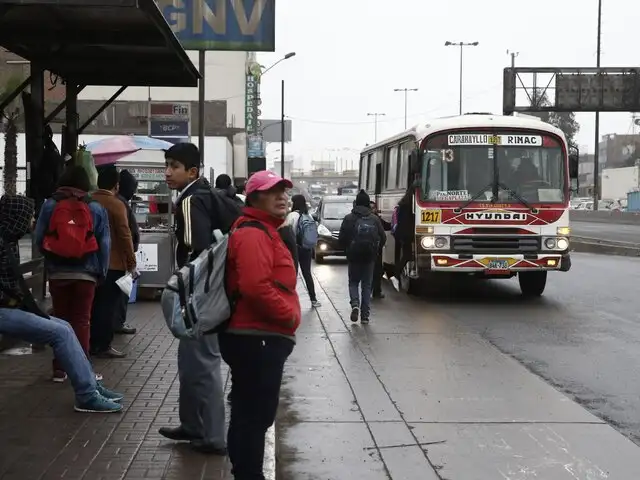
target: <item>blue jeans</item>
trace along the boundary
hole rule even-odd
[[[76,398],[79,403],[83,403],[91,399],[96,391],[96,383],[95,374],[70,324],[63,320],[53,317],[48,319],[17,309],[0,308],[0,333],[32,343],[41,344],[49,344],[53,349],[55,357],[67,374],[74,389]]]
[[[359,307],[361,314],[361,318],[369,318],[370,310],[371,293],[374,270],[375,265],[375,261],[364,263],[348,262],[348,284],[349,288],[350,304],[352,308]],[[362,291],[362,299],[360,299],[360,286]]]

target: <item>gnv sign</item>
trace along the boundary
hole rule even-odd
[[[522,222],[527,220],[528,216],[526,213],[522,213],[501,211],[484,211],[480,212],[469,212],[465,214],[465,220],[474,221],[481,221]]]
[[[219,50],[242,51],[275,51],[275,0],[157,0],[158,6],[185,50]]]

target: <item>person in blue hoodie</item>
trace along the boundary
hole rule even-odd
[[[50,292],[55,315],[71,324],[85,353],[89,359],[90,337],[90,325],[93,301],[97,284],[105,278],[109,266],[110,242],[109,222],[106,210],[97,202],[91,201],[89,196],[90,182],[86,171],[81,166],[68,166],[61,176],[58,188],[52,197],[44,203],[37,221],[35,232],[35,241],[41,252],[46,255],[45,266],[48,275]],[[88,207],[91,213],[93,234],[97,242],[98,250],[90,254],[80,263],[61,258],[51,258],[43,249],[45,238],[48,234],[52,216],[58,202],[71,197],[88,200]],[[59,361],[54,358],[53,367],[53,381],[60,383],[66,381],[67,375]]]

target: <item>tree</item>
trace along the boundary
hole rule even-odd
[[[580,129],[580,124],[576,121],[574,112],[548,112],[532,112],[533,115],[538,116],[542,120],[555,126],[564,132],[567,142],[571,145],[575,145],[575,137]],[[530,102],[532,107],[539,106],[550,106],[551,104],[545,90],[541,89],[536,89]]]
[[[17,145],[18,131],[18,119],[20,115],[20,110],[17,102],[13,101],[1,112],[3,119],[5,139],[3,177],[4,194],[15,195],[17,192],[18,168],[18,149]],[[22,82],[19,77],[13,76],[8,79],[4,86],[0,95],[0,101],[2,101],[14,91]]]

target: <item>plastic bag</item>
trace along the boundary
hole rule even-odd
[[[133,287],[133,277],[131,273],[128,273],[116,280],[116,284],[125,295],[126,295],[128,299],[131,295]]]
[[[88,151],[82,146],[80,146],[74,155],[74,164],[77,166],[81,166],[86,172],[89,178],[90,183],[91,187],[91,191],[98,190],[97,184],[98,174],[92,154]]]

